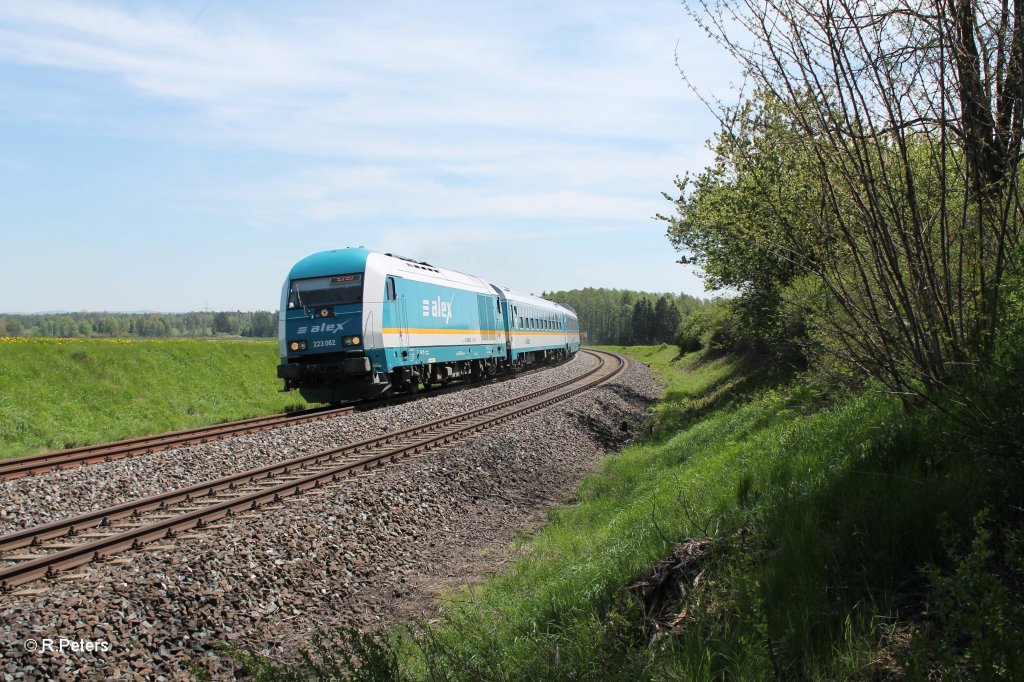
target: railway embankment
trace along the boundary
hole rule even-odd
[[[272,341],[161,339],[57,339],[51,338],[0,338],[0,459],[9,457],[214,424],[306,407],[306,403],[296,393],[279,394],[280,382],[276,377],[277,345]]]
[[[0,663],[3,674],[52,679],[114,678],[191,679],[186,663],[193,660],[217,679],[232,679],[239,665],[217,648],[224,643],[294,665],[300,649],[309,647],[318,629],[352,625],[368,630],[438,615],[437,597],[494,571],[513,558],[507,547],[523,529],[540,526],[548,508],[568,503],[575,485],[607,452],[641,430],[658,389],[644,365],[631,363],[610,382],[472,437],[463,437],[431,452],[240,514],[229,520],[76,569],[58,579],[30,583],[0,597],[0,622],[9,647]],[[305,451],[323,450],[335,443],[376,436],[555,385],[593,370],[598,358],[582,354],[573,361],[551,369],[373,411],[166,451],[3,482],[9,527],[24,527],[26,513],[40,522]],[[16,644],[41,641],[49,636],[103,644],[102,651],[41,653]]]
[[[1020,453],[994,452],[941,409],[924,407],[908,412],[893,395],[867,389],[838,394],[817,389],[806,377],[797,383],[758,358],[676,356],[676,348],[625,349],[659,373],[665,388],[650,431],[609,458],[576,489],[574,503],[551,512],[545,526],[514,543],[515,559],[493,578],[446,594],[438,621],[382,629],[371,635],[329,630],[311,652],[312,666],[281,668],[235,653],[260,680],[287,673],[311,674],[352,665],[348,651],[367,675],[397,675],[404,679],[904,679],[938,674],[990,679],[1013,679],[1021,670],[1022,599]]]

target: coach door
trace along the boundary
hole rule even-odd
[[[409,344],[407,320],[404,291],[399,278],[389,275],[386,279],[385,328],[390,327],[392,331],[390,333],[398,335],[398,346],[400,350],[405,351]]]

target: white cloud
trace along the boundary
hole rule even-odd
[[[313,24],[301,17],[273,27],[231,14],[209,29],[189,24],[185,16],[152,9],[118,10],[58,2],[13,2],[0,6],[0,57],[10,61],[106,74],[150,96],[192,103],[212,119],[214,135],[227,134],[227,123],[239,139],[307,152],[319,145],[344,151],[348,144],[339,127],[476,126],[569,135],[658,136],[677,120],[679,103],[688,99],[671,66],[671,51],[683,24],[656,27],[604,26],[608,34],[573,59],[544,53],[526,25],[483,26],[489,33],[478,34],[478,26],[440,21],[419,5],[406,5],[407,17],[388,23],[342,12]]]
[[[486,246],[539,235],[537,226],[546,223],[554,236],[593,233],[614,237],[627,228],[650,231],[649,216],[665,208],[659,191],[670,189],[674,174],[702,167],[710,158],[703,145],[714,124],[681,82],[672,58],[678,42],[682,62],[698,85],[721,85],[737,74],[689,22],[675,0],[635,3],[588,1],[556,3],[461,2],[445,3],[214,3],[192,22],[202,3],[110,2],[105,4],[9,0],[0,4],[0,64],[19,77],[1,85],[0,118],[61,135],[98,140],[128,157],[154,140],[154,149],[183,169],[162,176],[154,203],[173,202],[176,220],[216,223],[225,229],[277,231],[283,226],[304,237],[337,240],[364,224],[397,226],[379,233],[410,251],[436,252],[421,227],[475,243],[498,266],[502,249]],[[33,149],[1,162],[11,168],[45,162]],[[79,160],[80,167],[102,175],[103,158]],[[116,181],[110,197],[95,197],[96,204],[118,205]],[[245,247],[246,233],[227,235]],[[585,240],[580,240],[580,259],[588,259]],[[622,233],[623,251],[634,243]],[[64,168],[65,157],[49,163]]]

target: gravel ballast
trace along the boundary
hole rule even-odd
[[[344,415],[322,421],[242,435],[222,440],[12,480],[0,483],[0,534],[108,507],[136,498],[149,496],[327,449],[466,411],[478,406],[522,395],[575,377],[594,367],[597,361],[591,356],[580,354],[573,360],[557,367],[486,385],[447,393],[389,407]]]
[[[436,593],[493,570],[514,533],[540,523],[545,509],[568,500],[575,485],[608,450],[619,446],[640,429],[648,406],[660,393],[646,367],[633,361],[613,382],[475,438],[340,484],[285,500],[278,506],[79,570],[80,577],[31,586],[27,593],[0,596],[0,624],[8,644],[0,659],[3,679],[191,679],[182,662],[192,659],[209,668],[216,679],[233,679],[234,664],[213,646],[220,641],[267,654],[276,660],[293,661],[317,628],[351,622],[368,629],[434,613]],[[528,392],[584,372],[596,361],[583,354],[565,365],[505,382],[323,422],[179,449],[177,461],[171,452],[9,482],[2,498],[9,528],[22,526],[20,504],[38,494],[45,502],[32,523],[67,514],[77,504],[81,511],[176,487],[459,412],[476,405]],[[63,638],[85,644],[106,643],[108,651],[26,651],[24,642]],[[235,454],[244,452],[249,464],[232,470]],[[95,495],[81,502],[77,491],[91,489]],[[32,481],[46,483],[30,492]]]

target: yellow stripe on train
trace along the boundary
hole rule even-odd
[[[482,334],[499,335],[505,335],[505,330],[448,329],[422,328],[409,328],[403,330],[399,328],[382,328],[382,334],[463,334],[478,335]],[[559,336],[572,335],[572,333],[557,331],[521,330],[512,331],[512,335],[538,335]]]

